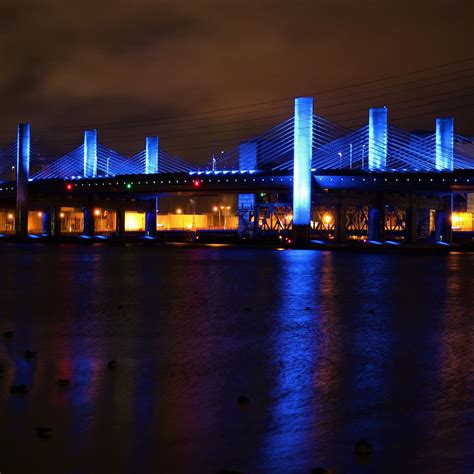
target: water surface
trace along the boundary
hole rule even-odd
[[[4,369],[0,379],[0,473],[24,472],[73,473],[115,472],[212,473],[224,468],[249,473],[304,473],[319,465],[337,469],[341,473],[471,473],[474,469],[474,254],[415,256],[287,250],[283,251],[216,247],[159,249],[142,247],[2,245],[0,255],[3,268],[0,289],[0,331],[14,330],[14,338],[0,341],[0,359]],[[374,452],[368,464],[360,465],[354,455],[354,443],[361,438],[370,441]],[[26,395],[9,394],[9,385],[27,383],[31,391]],[[42,425],[53,428],[51,440],[39,439],[34,429]],[[26,348],[39,352],[31,362],[22,357]],[[243,393],[251,402],[241,409],[236,400]],[[70,378],[71,387],[56,386],[57,378]],[[106,367],[112,358],[119,363],[114,371]]]

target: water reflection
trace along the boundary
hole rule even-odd
[[[0,356],[7,368],[0,382],[0,441],[7,458],[0,460],[0,470],[19,472],[44,464],[59,472],[213,472],[223,468],[252,472],[306,472],[318,465],[337,468],[341,472],[411,472],[430,473],[445,465],[448,472],[468,472],[474,462],[474,419],[472,369],[474,355],[472,310],[473,254],[426,257],[219,248],[166,250],[132,247],[11,247],[3,254],[5,265],[12,270],[0,288],[4,311],[0,330],[14,329],[15,337],[1,345]],[[375,450],[368,466],[358,465],[353,454],[355,441],[365,437]],[[54,427],[52,440],[38,440],[33,429],[42,423]],[[27,383],[33,388],[27,396],[9,394],[8,386],[15,383]],[[26,347],[39,352],[37,359],[26,361],[22,355]],[[72,379],[72,386],[60,389],[55,382],[60,377]],[[241,409],[236,400],[241,393],[249,397],[250,405]],[[107,360],[117,358],[117,370],[107,370]]]

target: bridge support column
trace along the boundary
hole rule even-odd
[[[444,242],[449,244],[452,243],[452,224],[451,220],[453,205],[453,194],[445,198],[445,203],[442,210],[438,210],[436,213],[436,223],[434,239],[435,242]]]
[[[254,211],[256,200],[254,194],[239,194],[238,201],[238,214],[239,218],[238,225],[238,231],[240,235],[250,233],[253,231],[251,220],[251,216]],[[257,143],[251,141],[249,142],[242,142],[239,146],[239,169],[242,171],[249,171],[257,169]]]
[[[84,172],[83,170],[84,177],[91,178],[97,176],[97,130],[86,130],[84,133]]]
[[[347,206],[342,202],[337,205],[336,226],[336,241],[341,242],[346,240],[347,234],[347,218],[346,214],[347,210]]]
[[[51,235],[55,238],[59,238],[61,235],[61,206],[54,206],[50,209],[51,223]]]
[[[311,210],[312,166],[312,147],[313,125],[313,97],[301,97],[295,99],[294,112],[295,121],[294,130],[294,162],[293,185],[293,236],[295,244],[304,244],[309,242]]]
[[[116,237],[120,238],[124,237],[125,231],[125,211],[122,207],[118,207],[116,211]]]
[[[149,210],[146,211],[146,235],[150,237],[156,237],[157,218],[158,202],[158,198],[153,199]]]
[[[51,210],[47,209],[49,210],[46,210],[42,211],[42,235],[45,236],[51,236],[52,234],[52,221]]]
[[[92,237],[94,236],[95,228],[94,230],[95,224],[95,220],[94,211],[92,207],[88,206],[88,207],[84,208],[84,227],[83,231],[86,236]]]
[[[411,204],[406,210],[406,228],[405,237],[407,242],[412,243],[416,242],[418,238],[418,208],[415,204]]]
[[[435,158],[436,156],[436,169],[440,171],[453,171],[454,143],[454,118],[436,118],[436,138],[435,136],[436,145]]]
[[[368,228],[368,241],[375,241],[379,242],[383,240],[382,237],[382,219],[383,211],[378,207],[369,207]]]
[[[16,178],[16,209],[15,232],[18,237],[25,238],[28,234],[28,188],[30,157],[30,124],[18,124],[17,143]]]
[[[386,169],[388,136],[387,113],[387,107],[383,107],[379,108],[369,108],[369,140],[368,163],[370,171],[382,171]]]

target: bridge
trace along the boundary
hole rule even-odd
[[[15,141],[0,150],[0,233],[13,234],[20,238],[76,234],[89,237],[108,234],[121,237],[135,231],[154,239],[160,229],[158,207],[159,197],[184,194],[196,197],[223,194],[237,194],[236,229],[241,237],[256,238],[265,233],[283,233],[302,243],[314,238],[342,241],[350,239],[378,242],[387,241],[414,242],[421,240],[450,243],[458,220],[462,218],[466,231],[472,230],[474,206],[474,144],[472,139],[455,133],[453,118],[435,118],[435,132],[411,133],[390,125],[386,107],[371,108],[368,112],[368,124],[356,130],[347,129],[313,113],[313,97],[300,97],[295,99],[293,116],[199,167],[162,150],[157,136],[145,138],[145,149],[130,158],[99,144],[97,130],[85,130],[83,144],[65,155],[57,156],[46,146],[31,139],[30,124],[19,124]],[[132,221],[140,218],[144,223],[134,226],[127,225],[127,218]]]

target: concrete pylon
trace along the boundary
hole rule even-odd
[[[453,171],[454,163],[454,118],[450,117],[448,118],[436,118],[436,133],[435,140],[436,144],[435,159],[436,160],[435,165],[437,170],[442,171]]]
[[[97,174],[97,130],[86,130],[84,133],[84,171],[83,173],[85,178],[94,178]]]
[[[159,167],[159,137],[155,136],[146,137],[145,174],[154,174],[158,173]]]
[[[28,187],[30,160],[30,124],[18,124],[17,141],[16,179],[16,209],[15,232],[17,236],[23,238],[28,235]]]
[[[369,171],[384,171],[386,168],[387,157],[388,137],[387,108],[385,107],[378,108],[369,108],[369,128],[368,161]]]
[[[300,97],[295,99],[294,106],[294,117],[295,121],[294,130],[294,161],[293,184],[293,233],[295,243],[303,244],[309,242],[309,234],[311,214],[312,164],[313,113],[313,97]]]

